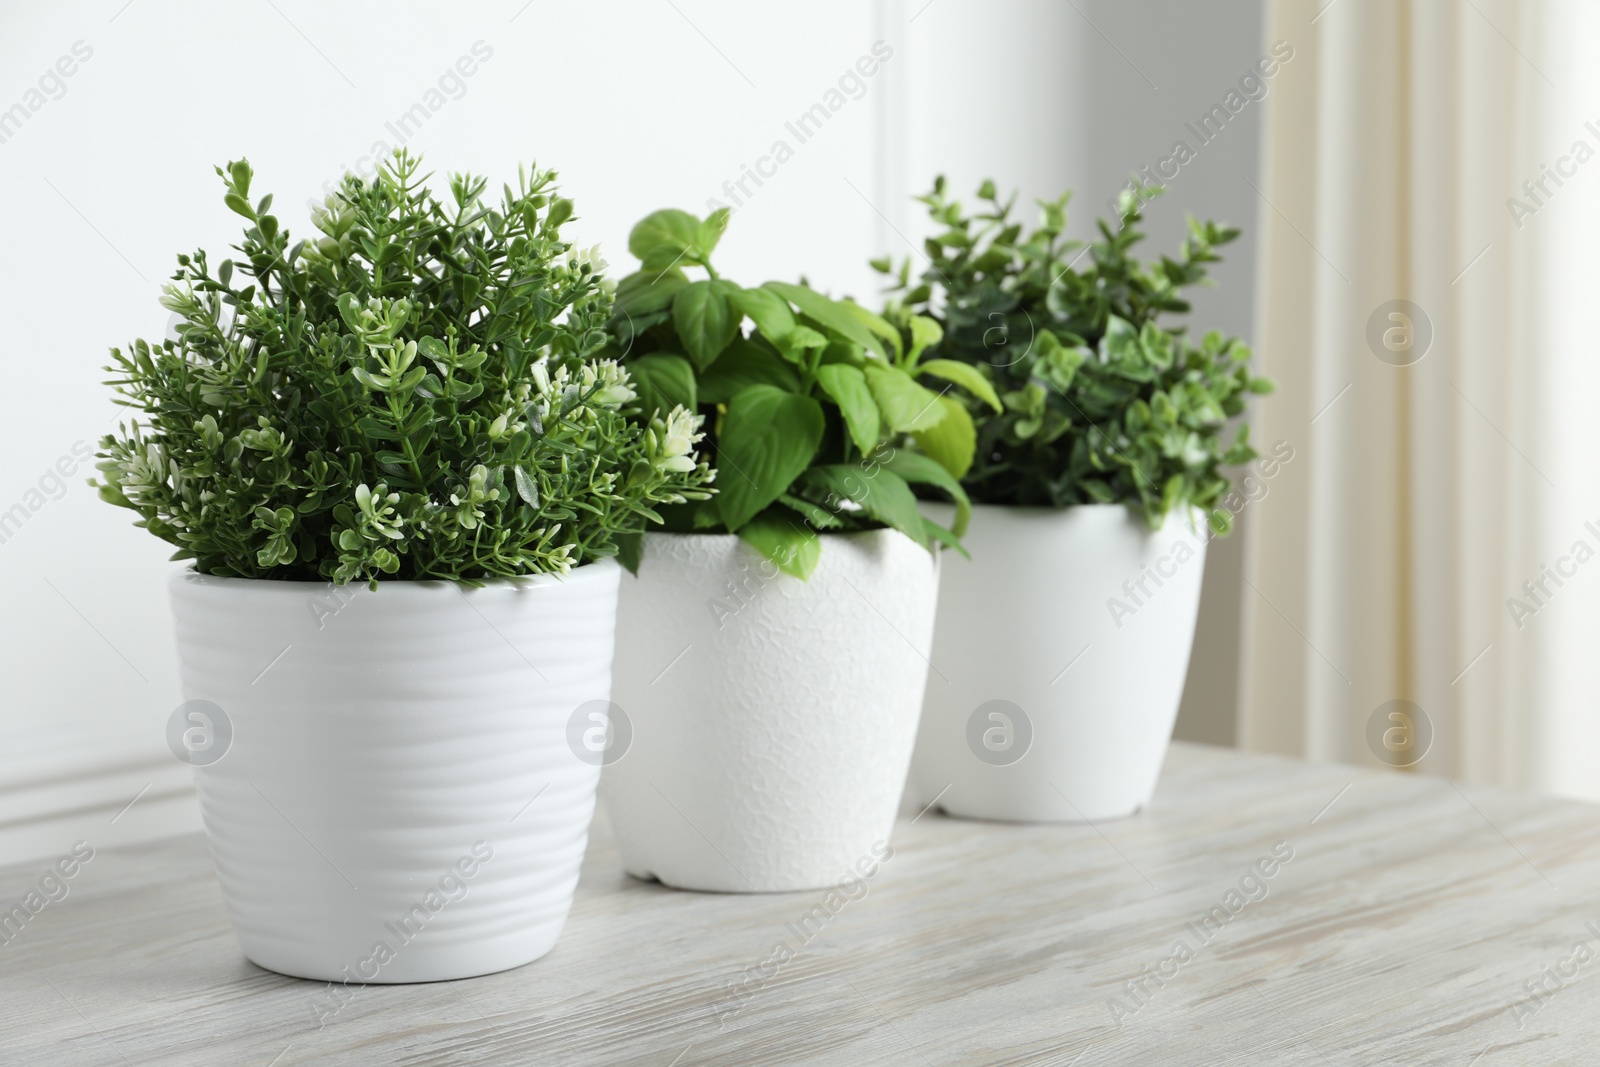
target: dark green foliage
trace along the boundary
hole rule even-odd
[[[594,259],[561,241],[574,206],[556,194],[553,171],[526,172],[495,208],[483,204],[484,179],[452,177],[448,205],[431,196],[418,159],[400,152],[368,183],[350,175],[314,220],[321,237],[292,245],[265,197],[251,205],[251,167],[242,160],[222,169],[226,204],[249,222],[236,259],[211,271],[204,251],[183,257],[161,303],[181,318],[177,340],[113,351],[118,401],[142,416],[101,443],[102,498],[137,512],[143,525],[209,574],[298,580],[476,579],[563,571],[616,551],[616,541],[658,518],[654,506],[705,498],[709,471],[692,459],[696,419],[662,405],[657,418],[640,423],[622,410],[635,396],[624,370],[594,356],[605,343],[612,302]]]
[[[1216,505],[1230,485],[1220,467],[1245,463],[1256,455],[1242,424],[1230,445],[1222,440],[1228,421],[1244,412],[1247,394],[1270,392],[1271,383],[1250,373],[1250,351],[1241,341],[1210,332],[1198,345],[1157,320],[1191,310],[1181,290],[1206,281],[1206,265],[1219,260],[1214,249],[1238,237],[1238,230],[1190,220],[1190,231],[1177,256],[1142,263],[1131,251],[1142,235],[1138,196],[1124,194],[1120,227],[1098,222],[1100,237],[1088,247],[1064,239],[1066,197],[1040,204],[1042,221],[1030,232],[1009,217],[1013,202],[1000,203],[991,181],[978,190],[982,208],[970,215],[948,197],[942,177],[922,200],[942,232],[925,243],[929,266],[914,283],[908,261],[896,271],[887,259],[873,263],[881,272],[896,275],[902,302],[889,306],[887,318],[918,312],[938,317],[945,331],[930,355],[972,368],[992,383],[1004,407],[998,412],[965,400],[977,428],[976,457],[962,481],[974,501],[1005,505],[1058,507],[1089,503],[1127,503],[1157,527],[1172,509],[1190,505],[1208,511],[1213,528],[1226,533],[1232,517]]]

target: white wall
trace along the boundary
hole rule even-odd
[[[1094,218],[1109,215],[1108,202],[1134,171],[1170,155],[1177,140],[1198,151],[1147,210],[1145,256],[1175,251],[1186,232],[1186,214],[1228,222],[1246,230],[1212,272],[1218,286],[1194,293],[1194,333],[1214,329],[1250,338],[1254,320],[1255,222],[1262,205],[1256,192],[1262,102],[1248,103],[1215,138],[1203,146],[1185,126],[1220,101],[1264,52],[1262,0],[1073,0],[1009,0],[1002,4],[947,0],[905,0],[913,15],[908,64],[909,135],[903,174],[913,190],[924,191],[935,172],[948,174],[956,191],[970,195],[984,176],[1020,190],[1019,207],[1070,188],[1069,235],[1086,240],[1094,234]],[[1251,518],[1247,508],[1233,537],[1211,543],[1194,654],[1175,734],[1180,738],[1230,745],[1235,741],[1238,698],[1243,546]],[[920,242],[916,205],[905,205],[912,222],[900,228]],[[905,241],[890,240],[897,256],[905,254]]]
[[[165,590],[168,548],[95,499],[80,468],[61,490],[47,473],[80,442],[94,443],[116,418],[101,380],[108,347],[164,330],[156,295],[179,250],[225,250],[240,221],[222,206],[212,166],[246,154],[288,225],[305,230],[303,201],[392,135],[387,129],[480,42],[492,51],[408,140],[442,170],[469,169],[502,181],[529,159],[557,169],[580,210],[575,233],[602,246],[619,274],[629,269],[625,233],[642,213],[669,204],[697,211],[785,139],[795,154],[742,203],[721,251],[722,270],[747,281],[805,274],[815,285],[872,298],[878,285],[865,260],[883,250],[902,255],[923,230],[909,197],[943,169],[962,188],[988,173],[1035,196],[1077,185],[1081,208],[1101,203],[1127,169],[1163,145],[1129,137],[1180,123],[1193,84],[1202,90],[1255,54],[1253,1],[1219,22],[1182,17],[1178,2],[1067,5],[1041,0],[878,0],[754,5],[715,0],[457,5],[321,5],[302,0],[226,5],[139,0],[53,6],[0,3],[0,106],[40,104],[0,146],[0,196],[8,235],[0,272],[7,381],[0,393],[0,512],[20,503],[28,515],[0,544],[0,657],[8,683],[0,710],[0,863],[60,851],[79,836],[106,846],[196,826],[186,770],[166,753],[161,731],[179,699]],[[880,38],[894,54],[804,145],[784,127],[825,95]],[[1238,331],[1248,322],[1247,258],[1238,256],[1214,319]],[[1100,31],[1177,77],[1147,97]],[[1165,245],[1174,216],[1208,187],[1198,178],[1155,213]],[[77,44],[74,74],[26,95]]]
[[[493,53],[409,141],[442,170],[470,169],[502,181],[529,159],[557,168],[579,207],[581,240],[601,243],[618,270],[627,270],[626,233],[634,220],[660,205],[696,210],[786,134],[783,124],[817,102],[877,39],[873,7],[841,1],[776,7],[679,0],[669,3],[437,5],[323,5],[296,0],[224,5],[110,1],[89,5],[5,4],[0,13],[0,109],[11,106],[77,41],[93,53],[0,148],[0,204],[6,205],[6,255],[0,258],[6,377],[0,431],[0,505],[43,503],[0,547],[0,653],[8,683],[0,710],[0,862],[60,851],[79,835],[109,844],[196,825],[186,769],[165,752],[162,729],[179,698],[165,592],[169,547],[130,525],[132,515],[99,503],[80,470],[60,499],[28,498],[30,487],[79,441],[93,444],[115,419],[101,371],[109,346],[161,333],[167,316],[155,299],[180,250],[226,248],[240,222],[222,204],[213,166],[246,153],[289,226],[305,229],[303,201],[389,134],[384,124],[398,118],[480,41]],[[900,59],[899,52],[830,121],[745,203],[724,243],[721,269],[751,281],[802,274],[841,291],[870,292],[876,216],[844,180],[875,196],[872,95]],[[152,787],[114,826],[110,819],[147,784]]]

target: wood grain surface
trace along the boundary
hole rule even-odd
[[[875,874],[832,901],[825,892],[739,897],[671,891],[622,874],[603,817],[596,823],[570,923],[553,953],[517,971],[456,983],[340,990],[274,975],[246,962],[234,941],[201,837],[99,850],[67,883],[70,895],[37,913],[0,952],[0,1064],[325,1064],[956,1065],[1447,1064],[1469,1067],[1600,1064],[1600,808],[1514,792],[1176,744],[1148,812],[1095,826],[1011,826],[907,813]],[[0,870],[0,901],[7,906],[40,882],[45,863]]]

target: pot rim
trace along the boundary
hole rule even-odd
[[[655,538],[694,538],[739,539],[737,534],[723,532],[646,530],[644,536]],[[842,531],[811,531],[820,538],[843,539],[871,536],[885,534],[895,534],[906,538],[904,533],[891,527],[886,526],[864,530]]]
[[[551,585],[588,582],[601,579],[607,574],[621,570],[615,556],[608,556],[573,568],[565,574],[547,573],[510,577],[492,577],[481,579],[482,588],[475,589],[462,582],[447,579],[381,580],[377,583],[379,591],[386,587],[414,590],[453,589],[467,594],[495,589],[524,589]],[[171,588],[282,590],[297,593],[328,588],[334,584],[325,580],[246,578],[199,573],[191,563],[172,573],[167,582]],[[336,588],[367,590],[367,582],[352,581]]]
[[[1092,512],[1124,511],[1132,519],[1145,526],[1143,517],[1131,503],[1123,502],[1073,504],[1060,507],[979,503],[971,504],[972,513],[1005,514],[1025,518],[1045,518]],[[919,500],[917,505],[954,510],[955,506],[948,501]],[[1190,514],[1195,516],[1197,523],[1204,523],[1205,510],[1192,504],[1187,506]],[[1181,514],[1183,509],[1174,509],[1163,516],[1163,526],[1154,528],[1152,532],[1160,532],[1173,517]]]

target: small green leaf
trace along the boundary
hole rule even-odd
[[[869,365],[864,369],[867,382],[889,428],[896,432],[912,432],[926,429],[936,424],[944,415],[944,409],[937,404],[938,395],[915,382],[911,376],[898,368],[874,365]]]
[[[781,508],[769,508],[740,528],[738,536],[787,573],[802,580],[808,579],[820,561],[821,543],[817,534],[790,516]]]
[[[1004,409],[992,385],[976,367],[953,360],[935,359],[917,367],[917,372],[931,375],[960,386],[992,407],[998,413]]]
[[[537,483],[526,467],[519,465],[513,468],[515,485],[520,498],[530,506],[536,508],[540,506],[540,500]]]
[[[805,286],[769,281],[764,287],[778,294],[812,319],[845,338],[865,348],[871,348],[885,359],[889,359],[883,340],[868,329],[857,314],[842,303],[824,296]]]
[[[651,255],[665,249],[672,258],[697,248],[700,238],[701,221],[693,215],[678,209],[661,209],[649,215],[634,226],[629,236],[628,247],[630,252],[642,261]]]
[[[702,261],[708,259],[725,232],[731,215],[731,208],[723,207],[715,210],[698,225],[696,247]]]
[[[940,396],[938,402],[946,414],[935,426],[912,434],[921,450],[938,463],[956,480],[965,477],[973,462],[976,444],[976,427],[970,415],[960,402],[949,396]]]
[[[922,352],[929,348],[938,344],[943,338],[943,329],[936,320],[924,315],[914,315],[910,322],[911,346],[906,358],[908,365],[915,366]]]
[[[766,385],[753,385],[737,393],[729,403],[721,426],[716,461],[719,492],[716,499],[723,522],[734,533],[775,500],[808,467],[822,439],[825,423],[822,406],[815,400]]]
[[[727,403],[736,394],[748,386],[762,384],[773,386],[785,392],[798,392],[799,378],[792,367],[763,347],[743,338],[736,338],[711,367],[699,376],[698,401],[707,404]]]
[[[637,272],[625,278],[618,284],[614,306],[617,313],[636,318],[668,309],[677,293],[689,283],[683,272],[674,268],[663,272]]]
[[[856,367],[841,363],[831,363],[818,368],[817,382],[839,408],[852,440],[863,455],[868,454],[877,446],[882,429],[879,408],[863,372]]]
[[[770,341],[776,342],[790,333],[796,326],[795,317],[788,303],[781,297],[767,288],[741,289],[727,297],[734,309],[754,322],[758,330]]]
[[[637,576],[639,566],[642,561],[644,539],[642,530],[617,535],[615,539],[618,562],[632,574]]]
[[[367,437],[379,440],[398,441],[404,436],[394,427],[372,416],[362,416],[357,422],[357,428]]]
[[[957,510],[951,533],[958,538],[964,534],[970,520],[971,508],[970,499],[958,480],[943,466],[929,457],[905,450],[899,450],[884,462],[883,466],[913,484],[929,485],[941,490],[951,498]]]
[[[702,371],[710,367],[738,333],[740,320],[729,304],[726,284],[713,279],[694,282],[684,287],[673,299],[673,319],[678,335],[695,366]]]
[[[694,368],[687,360],[680,356],[669,354],[651,354],[627,361],[627,368],[632,379],[631,383],[638,395],[640,412],[647,420],[654,413],[665,415],[678,405],[694,412],[697,406],[696,384]]]
[[[809,525],[818,530],[830,530],[843,528],[845,524],[839,517],[825,508],[811,501],[785,493],[779,496],[777,502],[799,513]]]
[[[864,467],[854,464],[833,464],[814,467],[805,471],[802,480],[813,496],[835,497],[853,502],[868,516],[907,535],[919,544],[927,544],[916,499],[909,486],[902,478],[879,465]]]

